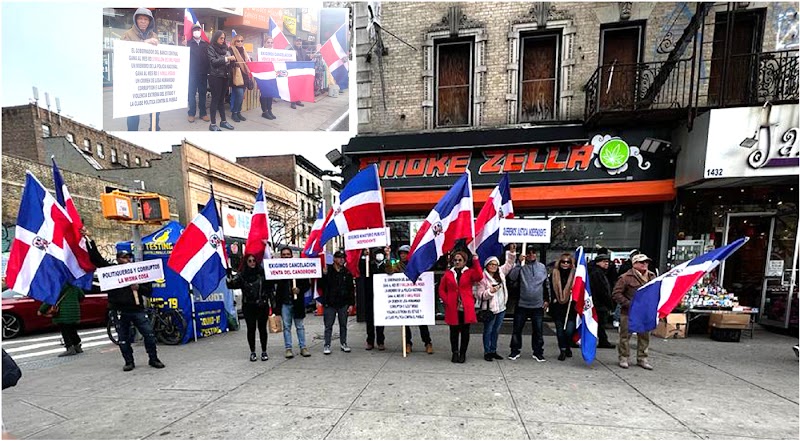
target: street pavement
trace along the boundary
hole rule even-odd
[[[342,122],[342,118],[346,119],[349,114],[349,89],[334,98],[324,94],[317,96],[315,103],[303,103],[304,107],[291,108],[289,103],[276,98],[272,110],[277,119],[269,120],[262,117],[258,102],[254,102],[254,108],[242,112],[247,121],[235,123],[231,117],[229,103],[225,104],[226,119],[234,126],[234,131],[347,131],[350,127]],[[161,113],[159,125],[162,131],[208,131],[210,122],[205,122],[197,118],[194,123],[189,123],[187,109],[179,109]],[[103,130],[110,132],[127,130],[126,118],[112,118],[113,88],[107,87],[103,90],[104,112]],[[139,130],[144,132],[150,128],[149,114],[140,117]],[[206,105],[210,105],[210,97]],[[222,129],[224,133],[230,130]],[[217,123],[221,122],[217,117]]]
[[[306,319],[306,333],[312,357],[284,359],[282,335],[269,334],[269,361],[249,362],[244,329],[180,346],[159,346],[160,359],[168,366],[162,370],[150,368],[141,342],[134,345],[137,369],[126,373],[117,347],[108,344],[88,347],[82,355],[57,359],[53,353],[23,358],[28,351],[43,352],[41,347],[15,352],[24,375],[17,386],[2,392],[2,417],[7,431],[21,439],[538,439],[798,439],[798,360],[791,349],[798,338],[757,329],[753,339],[744,337],[739,343],[714,342],[706,335],[692,335],[687,339],[664,340],[652,337],[650,359],[656,370],[649,371],[633,366],[625,371],[617,366],[616,350],[600,349],[594,366],[586,366],[575,349],[575,357],[559,363],[555,336],[551,330],[545,337],[545,364],[531,359],[529,333],[523,342],[523,356],[515,361],[484,362],[479,324],[473,326],[466,364],[451,364],[447,326],[440,322],[432,329],[435,354],[424,354],[417,327],[413,329],[415,351],[403,359],[398,328],[387,329],[387,351],[364,351],[365,325],[350,317],[348,337],[352,353],[340,352],[336,325],[332,355],[322,355],[322,318],[311,316]],[[500,355],[508,356],[509,334],[500,335]],[[37,344],[32,339],[23,343],[4,342],[5,349]],[[611,340],[616,342],[617,332],[609,330]]]

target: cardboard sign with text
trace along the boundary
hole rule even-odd
[[[322,266],[319,258],[289,258],[285,259],[267,259],[263,260],[263,265],[265,273],[265,278],[268,280],[293,279],[313,279],[322,277]]]
[[[161,259],[153,259],[140,262],[135,262],[127,264],[110,266],[111,267],[98,268],[95,272],[100,283],[100,287],[102,291],[128,286],[135,284],[149,282],[164,279],[164,273]]]
[[[296,61],[296,52],[293,50],[273,49],[269,48],[259,48],[257,54],[257,61],[262,62],[277,62]]]
[[[390,230],[387,226],[386,228],[378,228],[352,231],[345,234],[345,250],[353,250],[387,246],[391,245],[390,234]]]
[[[503,244],[514,243],[550,243],[551,233],[551,220],[509,219],[501,219],[498,241]]]
[[[113,74],[114,78],[113,97],[113,117],[117,118],[188,108],[188,85],[190,48],[181,46],[163,45],[154,46],[146,43],[118,40],[114,40]]]
[[[373,279],[374,295],[374,317],[376,326],[404,326],[435,325],[435,300],[434,277],[433,272],[424,272],[415,285],[402,273],[390,275],[384,274],[375,274]]]

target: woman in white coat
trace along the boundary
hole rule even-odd
[[[484,353],[484,361],[500,360],[504,357],[497,355],[497,343],[499,335],[499,330],[505,315],[508,296],[508,288],[506,282],[506,277],[516,263],[516,246],[512,244],[506,254],[505,262],[501,267],[497,257],[491,256],[484,261],[484,277],[476,286],[476,309],[488,309],[492,314],[488,321],[484,321],[483,339]]]

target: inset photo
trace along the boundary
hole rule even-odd
[[[347,131],[349,127],[349,63],[351,55],[351,21],[349,8],[103,8],[103,129],[110,132],[125,131]]]

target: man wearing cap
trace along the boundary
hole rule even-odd
[[[410,249],[410,245],[402,245],[398,250],[399,261],[390,261],[386,266],[386,274],[392,274],[404,271],[409,259]],[[419,325],[420,336],[425,346],[427,354],[433,354],[432,341],[429,329],[427,325]],[[413,345],[412,342],[412,338],[411,327],[406,327],[406,352],[411,354]],[[388,246],[386,249],[387,254],[391,251]]]
[[[342,352],[349,353],[351,350],[347,344],[347,326],[348,308],[355,303],[355,288],[353,275],[344,265],[346,256],[343,251],[335,251],[333,264],[324,267],[323,276],[320,280],[323,292],[321,302],[324,308],[324,347],[323,352],[326,356],[331,354],[331,342],[333,325],[338,316],[340,335],[340,344]]]
[[[144,309],[144,297],[149,297],[152,291],[151,283],[147,282],[108,290],[108,309],[120,311],[120,316],[118,332],[119,347],[125,362],[123,371],[132,371],[135,367],[133,350],[131,344],[132,335],[129,336],[132,324],[142,334],[146,351],[149,357],[149,366],[160,369],[166,367],[158,358],[155,337],[151,322],[146,316]],[[87,239],[87,249],[92,262],[97,268],[114,266],[114,264],[108,261],[100,254],[94,241],[83,231]],[[122,250],[117,253],[117,264],[122,265],[131,263],[133,255],[128,251]]]
[[[628,331],[629,315],[629,308],[636,291],[656,276],[647,269],[651,259],[644,254],[639,253],[631,258],[633,268],[624,273],[617,282],[613,290],[613,298],[621,307],[618,350],[619,360],[619,366],[625,369],[629,367],[630,346],[629,345],[630,335]],[[637,364],[648,371],[654,369],[647,360],[650,332],[643,333],[637,333]]]
[[[612,349],[617,347],[609,342],[605,327],[609,311],[615,306],[611,296],[611,289],[607,275],[610,259],[607,254],[598,254],[594,260],[595,265],[591,266],[589,273],[589,279],[593,301],[596,308],[598,319],[598,330],[599,348],[607,348]]]
[[[190,50],[189,82],[188,99],[189,106],[188,111],[188,122],[192,124],[195,120],[195,114],[199,109],[199,118],[206,122],[210,120],[206,113],[206,104],[207,86],[209,65],[208,54],[208,43],[202,39],[202,28],[199,24],[195,24],[192,29],[192,39],[186,42]]]
[[[537,260],[537,250],[533,247],[527,247],[525,256],[521,257],[521,261],[525,266],[516,265],[509,274],[508,279],[514,283],[519,283],[520,295],[514,314],[513,329],[510,346],[511,352],[508,359],[515,360],[520,357],[522,345],[522,333],[526,322],[529,318],[532,323],[532,345],[533,359],[539,362],[545,362],[546,360],[543,354],[543,324],[544,312],[549,307],[546,299],[550,299],[546,266]]]

